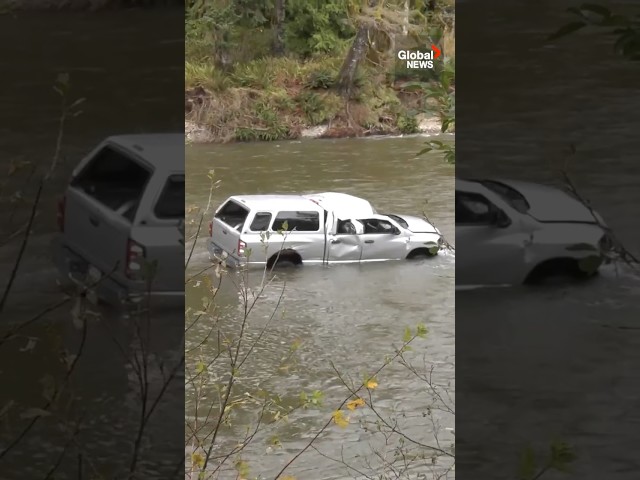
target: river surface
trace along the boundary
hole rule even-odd
[[[635,479],[640,467],[635,449],[640,431],[638,370],[640,345],[638,296],[640,285],[636,270],[606,268],[595,282],[574,286],[558,285],[537,289],[511,288],[458,292],[456,296],[457,408],[457,476],[467,479],[517,478],[519,458],[528,444],[542,457],[554,439],[569,442],[577,456],[570,475],[549,474],[549,478],[608,479]],[[572,142],[578,151],[567,167],[582,196],[587,197],[628,249],[640,254],[640,230],[637,222],[640,193],[638,90],[639,66],[612,53],[612,38],[589,30],[549,45],[545,37],[573,19],[565,9],[583,3],[567,1],[511,1],[481,2],[463,1],[457,4],[457,174],[504,177],[559,184],[564,152]],[[637,1],[602,2],[615,11],[637,13]]]
[[[455,255],[446,254],[419,262],[391,262],[361,265],[309,266],[277,274],[250,317],[248,336],[253,339],[276,308],[284,288],[282,302],[265,335],[239,375],[238,395],[267,391],[295,404],[301,392],[323,391],[323,407],[291,413],[289,421],[269,424],[259,432],[243,456],[254,474],[270,479],[331,417],[331,413],[349,393],[331,366],[357,381],[383,364],[385,359],[402,341],[404,327],[424,323],[430,331],[426,339],[417,342],[408,356],[423,373],[422,356],[434,370],[434,384],[451,394],[451,409],[455,398],[454,369],[454,285]],[[187,205],[206,206],[211,185],[206,173],[213,168],[219,184],[214,191],[212,203],[215,208],[231,194],[343,192],[369,199],[378,210],[419,215],[425,212],[451,242],[454,234],[453,185],[454,166],[447,165],[438,153],[416,158],[425,140],[420,137],[296,141],[264,144],[210,145],[189,146],[187,150]],[[339,479],[358,475],[326,457],[340,458],[342,448],[346,462],[370,474],[366,461],[376,466],[375,449],[390,457],[397,438],[383,451],[379,436],[367,434],[357,422],[372,417],[361,410],[353,413],[353,424],[343,430],[333,424],[310,449],[286,473],[299,478]],[[372,395],[381,413],[399,421],[406,434],[424,443],[435,445],[433,426],[424,414],[433,401],[424,384],[404,367],[392,366],[378,376],[379,385]],[[216,302],[221,330],[238,332],[241,324],[243,304],[238,290],[241,274],[225,275]],[[248,406],[233,417],[236,424],[219,439],[219,453],[235,445],[244,434],[243,425],[256,419],[249,414],[256,408]],[[437,437],[443,446],[452,444],[453,415],[433,410],[441,429]],[[211,264],[202,238],[197,244],[188,271],[196,273]],[[197,324],[186,336],[187,350],[196,346],[212,327],[210,321]],[[217,343],[212,341],[187,359],[187,367],[202,358],[205,362],[217,353]],[[197,311],[202,308],[203,286],[187,288],[187,306]],[[196,395],[187,389],[187,417],[194,418]],[[248,283],[255,292],[262,279],[261,271],[251,274]],[[301,342],[290,360],[283,361],[292,345]],[[225,363],[216,362],[212,369],[221,376]],[[417,461],[414,473],[431,469]],[[273,448],[269,443],[276,436],[283,448]],[[233,478],[232,472],[221,478]]]

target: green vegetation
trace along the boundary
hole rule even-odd
[[[234,141],[273,140],[300,137],[305,129],[316,126],[327,126],[324,136],[335,137],[375,134],[408,134],[420,131],[421,118],[437,116],[444,129],[453,129],[453,122],[444,123],[453,110],[455,55],[453,0],[427,1],[418,0],[370,1],[366,2],[351,0],[301,1],[193,0],[187,2],[185,51],[186,121],[205,128],[213,141]],[[395,54],[400,49],[429,50],[432,43],[442,50],[442,56],[435,61],[434,69],[410,70]]]
[[[32,10],[69,11],[75,10],[84,11],[95,11],[113,9],[136,8],[177,8],[185,3],[180,0],[66,0],[62,2],[54,0],[0,0],[0,14],[16,11],[28,11]]]
[[[615,38],[614,51],[618,54],[630,60],[636,61],[640,60],[640,13],[632,16],[618,14],[599,4],[585,3],[578,7],[572,7],[567,10],[574,16],[574,20],[564,25],[549,37],[550,41],[558,39],[574,33],[587,27],[595,28]]]

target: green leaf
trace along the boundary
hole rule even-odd
[[[411,329],[407,326],[404,331],[403,338],[403,342],[405,343],[409,342],[412,338],[412,333]]]
[[[279,448],[283,446],[282,445],[281,442],[277,436],[274,436],[269,439],[269,444],[271,445]]]
[[[550,464],[553,469],[563,472],[568,472],[571,464],[576,458],[575,454],[567,443],[563,442],[553,442],[550,448]]]
[[[559,29],[554,33],[547,38],[547,41],[553,41],[571,34],[583,28],[587,25],[584,21],[576,21],[565,25]]]
[[[417,325],[416,331],[416,335],[421,338],[425,338],[428,332],[427,326],[421,323]]]
[[[250,470],[249,469],[249,464],[245,461],[241,460],[237,460],[234,465],[236,470],[241,478],[247,478],[249,475]]]
[[[199,375],[203,373],[207,370],[206,364],[204,362],[200,361],[196,364],[195,372]]]
[[[316,390],[312,393],[312,397],[313,401],[318,402],[320,402],[323,398],[324,395],[322,391]]]
[[[521,456],[519,467],[519,476],[520,480],[532,480],[536,473],[536,464],[535,453],[531,447],[527,446],[523,452]]]

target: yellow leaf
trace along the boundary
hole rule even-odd
[[[282,479],[280,480],[296,480],[295,477],[291,476],[285,476],[280,478]]]
[[[201,454],[197,453],[193,453],[195,454],[192,454],[192,464],[196,465],[200,468],[203,468],[204,464],[204,458]]]
[[[342,428],[346,428],[349,424],[349,417],[344,415],[344,413],[342,410],[338,410],[334,412],[333,411],[332,418],[334,422],[334,423]]]
[[[366,382],[366,388],[372,390],[378,387],[378,383],[375,379],[371,379]]]
[[[362,398],[358,398],[348,402],[346,405],[347,408],[352,411],[361,406],[365,406],[365,402]]]

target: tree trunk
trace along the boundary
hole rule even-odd
[[[404,3],[404,13],[403,18],[402,33],[405,38],[408,34],[409,18],[410,4],[410,0],[405,0]]]
[[[276,0],[275,5],[275,14],[276,18],[275,27],[275,33],[274,46],[273,51],[275,55],[280,56],[284,55],[285,51],[285,45],[284,41],[285,33],[285,0]]]
[[[360,63],[366,56],[368,48],[369,26],[363,24],[358,29],[354,40],[344,61],[340,71],[337,84],[337,88],[340,95],[347,99],[351,97],[354,82],[358,67]]]
[[[342,97],[349,100],[352,94],[354,82],[358,67],[361,61],[365,58],[368,51],[368,42],[371,24],[362,20],[358,27],[356,35],[342,66],[338,78],[337,85],[337,90]],[[378,4],[379,0],[368,0],[368,8],[374,8]]]

